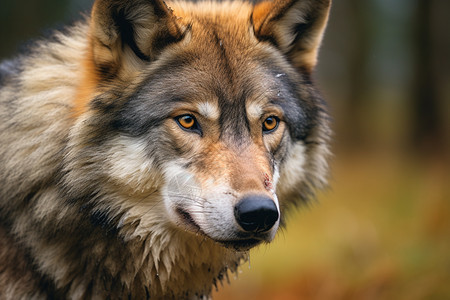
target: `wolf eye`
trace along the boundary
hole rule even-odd
[[[184,128],[187,129],[191,129],[195,124],[195,120],[193,116],[187,115],[183,115],[185,116],[178,117],[177,120],[180,125]]]
[[[201,131],[198,123],[194,116],[190,115],[180,115],[182,116],[175,117],[175,120],[182,129],[190,131],[194,131],[200,134],[201,134]]]
[[[279,119],[278,118],[274,116],[269,116],[271,117],[266,118],[264,122],[263,123],[263,132],[268,133],[269,133],[277,129],[279,123]]]

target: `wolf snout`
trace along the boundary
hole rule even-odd
[[[264,232],[270,230],[276,223],[279,217],[278,210],[273,200],[266,196],[252,195],[244,198],[235,206],[234,211],[235,219],[244,231],[249,232]]]

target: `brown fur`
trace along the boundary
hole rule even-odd
[[[0,282],[0,299],[56,298],[85,299],[204,299],[209,297],[212,286],[236,269],[251,247],[273,240],[281,219],[265,232],[245,232],[234,218],[234,210],[238,203],[250,195],[257,195],[275,202],[282,219],[287,209],[310,198],[316,189],[326,185],[329,131],[326,107],[311,80],[331,1],[313,0],[268,1],[255,5],[245,2],[164,2],[160,0],[96,0],[90,18],[68,29],[66,33],[56,33],[51,40],[37,43],[30,52],[0,66]],[[201,126],[195,130],[183,130],[175,119],[186,114],[193,115]],[[262,132],[262,122],[272,115],[279,119],[278,127],[270,133]]]

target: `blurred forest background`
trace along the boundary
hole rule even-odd
[[[213,295],[218,299],[450,299],[450,49],[450,0],[334,0],[329,26],[324,41],[316,74],[316,80],[329,104],[334,120],[334,135],[331,189],[320,194],[318,201],[290,215],[287,229],[281,232],[273,243],[251,251],[250,261],[241,268],[240,274],[230,274],[231,285],[225,284]],[[80,11],[89,12],[91,0],[0,0],[0,31],[1,35],[0,58],[11,57],[23,41],[37,36],[45,30],[78,19]]]

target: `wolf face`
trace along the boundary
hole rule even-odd
[[[24,112],[11,116],[1,113],[1,143],[10,145],[0,152],[2,177],[0,196],[18,204],[13,206],[0,202],[0,215],[10,227],[10,234],[24,245],[43,276],[53,281],[56,295],[107,296],[112,294],[137,297],[179,297],[196,294],[207,295],[213,282],[239,263],[242,253],[262,242],[272,241],[289,207],[307,200],[326,183],[329,132],[326,108],[311,79],[330,6],[330,0],[298,0],[263,2],[255,5],[245,2],[166,2],[159,0],[96,0],[91,17],[52,44],[42,44],[24,63],[22,73],[2,77],[1,102],[8,108],[17,107]],[[13,183],[21,181],[19,188]]]
[[[311,185],[322,185],[322,157],[325,153],[325,138],[320,131],[327,131],[322,102],[311,82],[309,73],[314,64],[328,10],[328,1],[284,1],[260,4],[254,8],[247,3],[195,4],[170,3],[171,10],[162,2],[151,3],[138,1],[132,5],[111,1],[98,1],[94,7],[91,27],[92,37],[89,57],[86,63],[91,72],[86,80],[97,95],[91,103],[81,103],[74,109],[78,113],[90,110],[92,117],[84,120],[77,132],[85,137],[101,133],[103,141],[106,133],[115,136],[107,155],[110,168],[102,175],[117,183],[117,187],[128,186],[134,191],[153,189],[161,193],[163,201],[155,206],[177,227],[208,237],[215,241],[239,250],[245,250],[263,241],[268,242],[273,239],[280,222],[281,208],[287,206],[296,191],[301,190],[300,197],[309,194]],[[146,215],[136,215],[143,227]],[[101,162],[91,161],[100,168]]]

